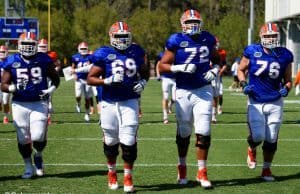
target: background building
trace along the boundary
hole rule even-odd
[[[281,32],[281,44],[289,49],[293,52],[294,56],[293,75],[295,75],[297,71],[300,67],[300,0],[265,0],[265,22],[275,22],[279,25]]]

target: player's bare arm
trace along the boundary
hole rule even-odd
[[[11,73],[9,71],[3,70],[3,73],[1,81],[1,90],[4,92],[9,92],[9,87],[11,83]]]
[[[243,56],[240,62],[240,66],[239,64],[237,72],[238,78],[241,81],[246,81],[246,73],[248,69],[249,61],[249,59]]]
[[[221,66],[221,58],[218,52],[216,51],[218,50],[213,50],[211,60],[212,64],[214,65],[218,64],[216,65]]]
[[[100,85],[104,85],[104,79],[100,79],[100,75],[101,76],[103,71],[101,67],[96,66],[92,66],[88,74],[87,79],[87,84],[90,85],[96,86]]]
[[[55,67],[54,63],[52,66],[51,64],[48,68],[47,73],[48,75],[47,76],[51,79],[52,83],[52,86],[53,84],[56,88],[58,87],[60,83],[60,79],[58,73],[55,68]]]
[[[175,57],[175,53],[171,51],[167,50],[165,50],[164,54],[159,64],[158,69],[160,73],[167,72],[172,72],[171,69],[171,65],[173,64]]]
[[[290,90],[292,87],[292,64],[290,63],[287,68],[284,75],[284,85],[290,92]]]
[[[141,79],[145,79],[147,81],[149,80],[150,74],[150,69],[148,65],[146,64],[148,64],[147,60],[147,56],[144,57],[145,62],[141,67],[140,76],[141,74]]]

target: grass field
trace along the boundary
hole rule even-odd
[[[152,79],[147,86],[142,98],[142,104],[143,116],[140,121],[138,148],[138,157],[134,170],[134,182],[137,193],[226,193],[300,193],[300,187],[300,102],[292,90],[286,101],[286,105],[284,109],[284,121],[280,133],[278,148],[273,165],[272,170],[276,178],[276,182],[270,183],[263,182],[260,177],[262,160],[261,148],[258,149],[258,167],[254,170],[248,169],[246,163],[247,134],[246,119],[246,97],[240,93],[224,91],[224,103],[223,114],[218,117],[218,123],[212,126],[212,143],[208,160],[208,174],[214,186],[213,190],[204,190],[196,183],[195,178],[197,170],[195,154],[194,137],[192,139],[188,157],[188,185],[180,186],[176,184],[177,169],[176,171],[177,155],[175,140],[175,114],[170,115],[171,122],[167,125],[162,124],[161,99],[160,83]],[[72,82],[66,82],[62,80],[61,85],[55,94],[54,99],[55,113],[53,117],[54,123],[49,126],[48,143],[44,153],[45,169],[46,175],[41,178],[34,178],[30,180],[23,180],[19,177],[23,172],[23,162],[18,152],[16,141],[16,134],[12,124],[6,125],[0,124],[0,193],[87,193],[91,194],[98,193],[123,193],[122,187],[116,191],[107,190],[107,170],[101,142],[102,133],[98,125],[98,116],[94,114],[90,123],[84,123],[84,113],[75,113],[74,87]],[[119,156],[117,169],[121,186],[123,174],[121,157]],[[232,78],[225,78],[225,84],[224,88],[228,88]]]

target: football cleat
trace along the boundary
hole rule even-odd
[[[163,122],[164,124],[168,124],[169,123],[168,119],[164,119]]]
[[[217,122],[217,120],[215,116],[213,116],[211,122],[214,124],[218,123]]]
[[[7,116],[4,116],[3,119],[3,124],[9,124],[9,120]]]
[[[77,104],[76,107],[76,112],[79,113],[81,112],[80,106]]]
[[[28,179],[32,178],[32,177],[34,174],[34,169],[31,163],[30,165],[26,165],[25,167],[25,171],[23,175],[22,174],[22,179]]]
[[[116,172],[108,172],[108,185],[109,189],[114,190],[118,189],[117,174]]]
[[[134,192],[134,188],[132,179],[132,175],[125,175],[124,178],[124,192]]]
[[[44,174],[44,169],[43,160],[41,156],[38,156],[34,155],[34,162],[36,171],[36,175],[39,176],[43,176]]]
[[[87,123],[88,122],[90,121],[90,117],[89,114],[85,114],[84,119]]]
[[[197,175],[196,180],[202,185],[200,186],[206,189],[211,188],[212,186],[211,182],[208,180],[207,175],[207,168],[203,168],[202,170],[198,170],[198,171]]]
[[[178,184],[183,185],[187,184],[187,182],[188,182],[186,178],[187,172],[187,170],[186,165],[179,165],[181,164],[177,165],[178,172],[177,181]]]
[[[263,168],[261,177],[262,177],[264,181],[269,182],[271,182],[275,180],[274,176],[273,176],[271,171],[270,168]]]
[[[247,163],[249,168],[251,169],[255,169],[256,167],[256,163],[257,165],[256,160],[256,149],[251,149],[249,146],[248,148]]]
[[[47,122],[49,126],[50,125],[52,124],[51,116],[48,116]]]
[[[218,108],[218,115],[221,115],[222,113],[222,107],[220,105]]]

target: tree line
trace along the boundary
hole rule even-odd
[[[61,59],[70,59],[71,55],[77,52],[77,46],[79,42],[86,41],[89,45],[90,49],[93,50],[103,45],[109,45],[108,29],[115,21],[124,21],[128,23],[132,30],[133,36],[133,40],[142,46],[146,51],[150,60],[154,60],[158,53],[162,50],[166,40],[171,33],[180,32],[181,28],[179,19],[185,9],[193,8],[199,10],[204,22],[203,28],[218,37],[220,41],[220,47],[224,48],[227,52],[227,57],[229,65],[238,56],[242,55],[243,49],[247,44],[249,20],[249,7],[250,2],[247,0],[51,0],[51,50],[56,50]],[[25,17],[38,17],[40,25],[40,38],[48,38],[48,0],[25,0]],[[264,21],[264,1],[255,0],[255,18],[254,41],[258,41],[258,33],[259,27]],[[4,17],[4,0],[0,5],[0,14]]]

